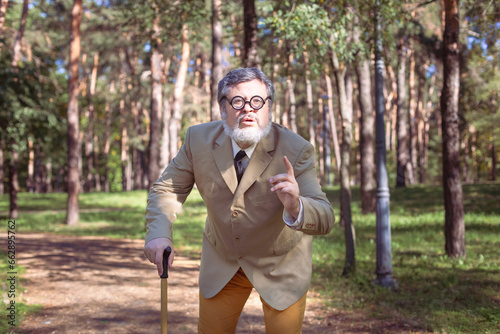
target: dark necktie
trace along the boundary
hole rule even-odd
[[[237,177],[239,183],[242,177],[244,170],[242,162],[242,160],[246,155],[245,151],[241,150],[237,153],[237,154],[234,159],[234,163]]]

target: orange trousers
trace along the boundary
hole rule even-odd
[[[251,293],[253,287],[241,268],[223,289],[215,296],[208,299],[203,297],[200,291],[200,304],[198,330],[198,334],[234,334],[241,313],[247,300]],[[261,298],[264,314],[264,318],[266,330],[266,334],[298,334],[302,333],[302,326],[306,304],[306,294],[301,299],[285,310],[279,311],[273,308]]]

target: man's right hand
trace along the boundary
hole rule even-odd
[[[167,238],[155,238],[147,243],[144,247],[144,253],[151,263],[153,263],[157,266],[158,274],[161,276],[163,273],[163,254],[166,248],[170,246],[171,248],[171,253],[168,260],[168,267],[171,268],[173,263],[174,257],[174,250],[173,245],[171,240]]]

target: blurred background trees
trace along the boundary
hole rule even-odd
[[[368,0],[350,6],[341,1],[194,1],[126,1],[82,0],[81,47],[77,69],[78,141],[78,173],[80,191],[124,191],[148,188],[176,153],[188,126],[218,118],[214,105],[214,88],[221,76],[234,68],[249,65],[260,67],[275,82],[274,120],[299,133],[316,147],[320,182],[342,185],[348,201],[350,186],[359,185],[363,191],[363,211],[367,213],[373,211],[374,167],[374,1]],[[69,93],[71,29],[73,1],[2,1],[0,9],[0,166],[0,192],[24,191],[37,192],[68,191],[69,180],[67,132],[71,97]],[[443,39],[445,28],[445,1],[398,1],[381,1],[382,32],[385,67],[386,145],[390,185],[441,184],[443,175],[442,119],[440,100],[446,68],[443,64]],[[463,183],[496,181],[500,117],[498,111],[499,3],[458,1],[459,20],[458,53],[460,63],[458,117],[459,176]]]

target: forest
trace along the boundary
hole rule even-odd
[[[368,0],[351,3],[340,1],[254,1],[193,0],[189,1],[116,1],[94,0],[14,1],[0,0],[0,179],[0,193],[10,193],[10,217],[16,217],[16,192],[68,192],[68,211],[80,192],[110,192],[147,189],[177,152],[189,125],[220,119],[219,110],[215,98],[217,83],[229,70],[239,67],[259,67],[274,81],[277,91],[272,120],[288,127],[310,141],[316,147],[318,174],[323,185],[360,186],[364,213],[373,212],[376,182],[375,155],[381,144],[386,151],[389,187],[402,187],[417,184],[448,184],[447,173],[455,180],[451,194],[464,184],[495,181],[498,170],[499,120],[498,105],[500,4],[494,1],[404,1]],[[385,138],[375,138],[375,66],[377,42],[383,82],[382,94]]]
[[[90,265],[108,269],[110,255],[119,260],[116,269],[130,269],[132,287],[144,296],[144,278],[157,273],[142,260],[147,190],[175,156],[189,126],[221,119],[216,96],[217,84],[228,71],[241,67],[259,67],[273,81],[277,91],[272,111],[273,120],[300,134],[315,147],[317,174],[339,222],[329,235],[315,238],[311,292],[321,303],[321,311],[305,322],[312,333],[331,333],[335,325],[345,332],[394,332],[493,333],[500,324],[498,233],[500,225],[498,168],[499,121],[500,2],[491,0],[368,0],[354,1],[324,0],[0,0],[0,220],[16,225],[19,247],[18,319],[21,327],[49,328],[56,323],[69,333],[95,317],[97,304],[116,313],[93,323],[97,333],[121,327],[125,310],[137,318],[137,303],[100,304],[99,285],[113,292],[125,282],[117,275],[103,275],[121,279],[109,285],[96,280]],[[199,262],[207,209],[195,188],[176,222],[175,240],[179,254]],[[81,253],[89,239],[105,245],[138,239],[136,250],[98,248],[101,258],[89,257],[83,265]],[[72,299],[62,286],[80,283],[90,302]],[[5,281],[9,260],[5,251],[0,250],[0,280]],[[391,277],[394,263],[394,279],[385,290],[379,277]],[[142,327],[143,332],[158,332],[152,320],[149,331]],[[32,297],[39,295],[46,298],[34,304]],[[57,289],[46,288],[46,282],[58,284]],[[177,324],[195,326],[194,319]],[[171,276],[182,278],[182,267]],[[68,273],[78,276],[78,280],[68,279]],[[0,322],[0,333],[9,326]],[[53,309],[58,316],[46,318]],[[60,310],[72,315],[65,319]]]

